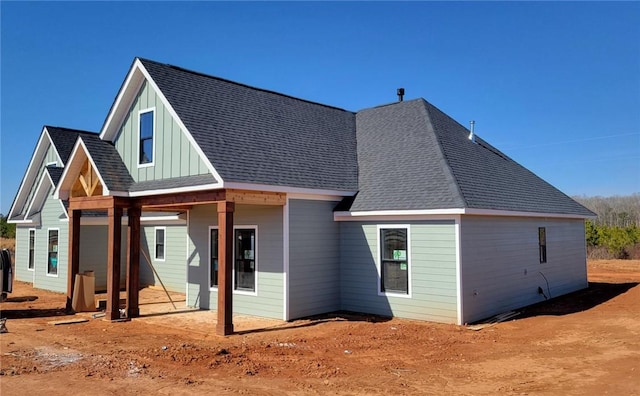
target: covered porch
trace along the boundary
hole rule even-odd
[[[127,319],[141,316],[139,299],[140,281],[141,227],[140,220],[143,211],[188,211],[196,205],[215,205],[217,210],[219,270],[215,332],[219,335],[228,335],[234,333],[232,301],[233,292],[232,277],[233,264],[234,214],[237,204],[262,205],[286,205],[286,195],[282,193],[228,189],[190,192],[133,197],[126,197],[98,195],[91,196],[89,191],[84,191],[80,194],[70,194],[68,202],[69,230],[69,267],[67,283],[67,309],[71,310],[75,279],[80,267],[80,246],[82,242],[80,223],[83,211],[106,210],[108,221],[107,256],[107,284],[106,319],[114,321],[121,320],[119,308],[121,271],[125,271],[126,284],[124,293]],[[121,263],[121,249],[125,249],[126,256],[125,263]],[[121,244],[122,232],[126,232],[126,247]],[[123,218],[126,218],[126,229],[122,230]]]

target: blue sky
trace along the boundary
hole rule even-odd
[[[475,119],[477,134],[569,195],[625,195],[640,191],[640,2],[486,2],[413,2],[395,3],[373,2],[328,3],[118,2],[1,2],[0,7],[0,190],[0,212],[7,214],[44,124],[99,131],[122,82],[136,55],[353,111],[395,101],[398,86],[406,89],[405,99],[423,97],[464,125]]]

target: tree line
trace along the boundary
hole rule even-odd
[[[0,214],[0,238],[7,239],[13,239],[15,238],[16,230],[16,224],[11,224],[7,222],[7,218],[2,214]]]
[[[598,217],[586,221],[585,230],[589,258],[601,258],[640,259],[640,193],[635,193],[629,196],[595,197],[588,197],[580,196],[572,198],[595,213]]]

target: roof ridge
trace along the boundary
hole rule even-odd
[[[163,67],[167,67],[178,71],[187,73],[228,83],[258,91],[259,91],[284,97],[307,103],[354,114],[355,112],[337,107],[297,97],[268,89],[261,88],[220,77],[215,76],[202,72],[189,69],[183,67],[139,57],[137,57],[140,61],[152,63]]]
[[[421,107],[425,114],[427,124],[434,136],[438,147],[437,151],[440,155],[441,161],[445,175],[450,181],[449,186],[453,185],[453,189],[457,192],[458,197],[462,200],[463,207],[468,207],[468,202],[460,187],[460,182],[453,171],[449,163],[449,159],[445,153],[440,137],[435,128],[432,122],[429,106],[435,107],[438,111],[441,111],[423,98],[420,98],[422,106]]]
[[[359,110],[355,113],[368,110],[377,109],[390,106],[397,105],[419,101],[421,100],[426,102],[425,98],[419,97],[414,99],[403,101],[397,101],[379,105],[371,107],[364,108],[360,110]]]
[[[47,128],[48,131],[51,128],[61,130],[85,134],[98,135],[99,135],[99,133],[90,131],[77,129],[73,128],[64,127],[49,125],[44,125],[44,128]]]

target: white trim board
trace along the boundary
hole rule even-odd
[[[414,220],[428,220],[448,216],[449,219],[454,215],[496,216],[507,217],[551,218],[583,219],[590,218],[580,215],[549,213],[524,212],[484,209],[456,208],[452,209],[414,210],[392,210],[370,211],[352,212],[346,211],[334,212],[334,221],[360,221],[383,220],[405,220],[409,219]]]

